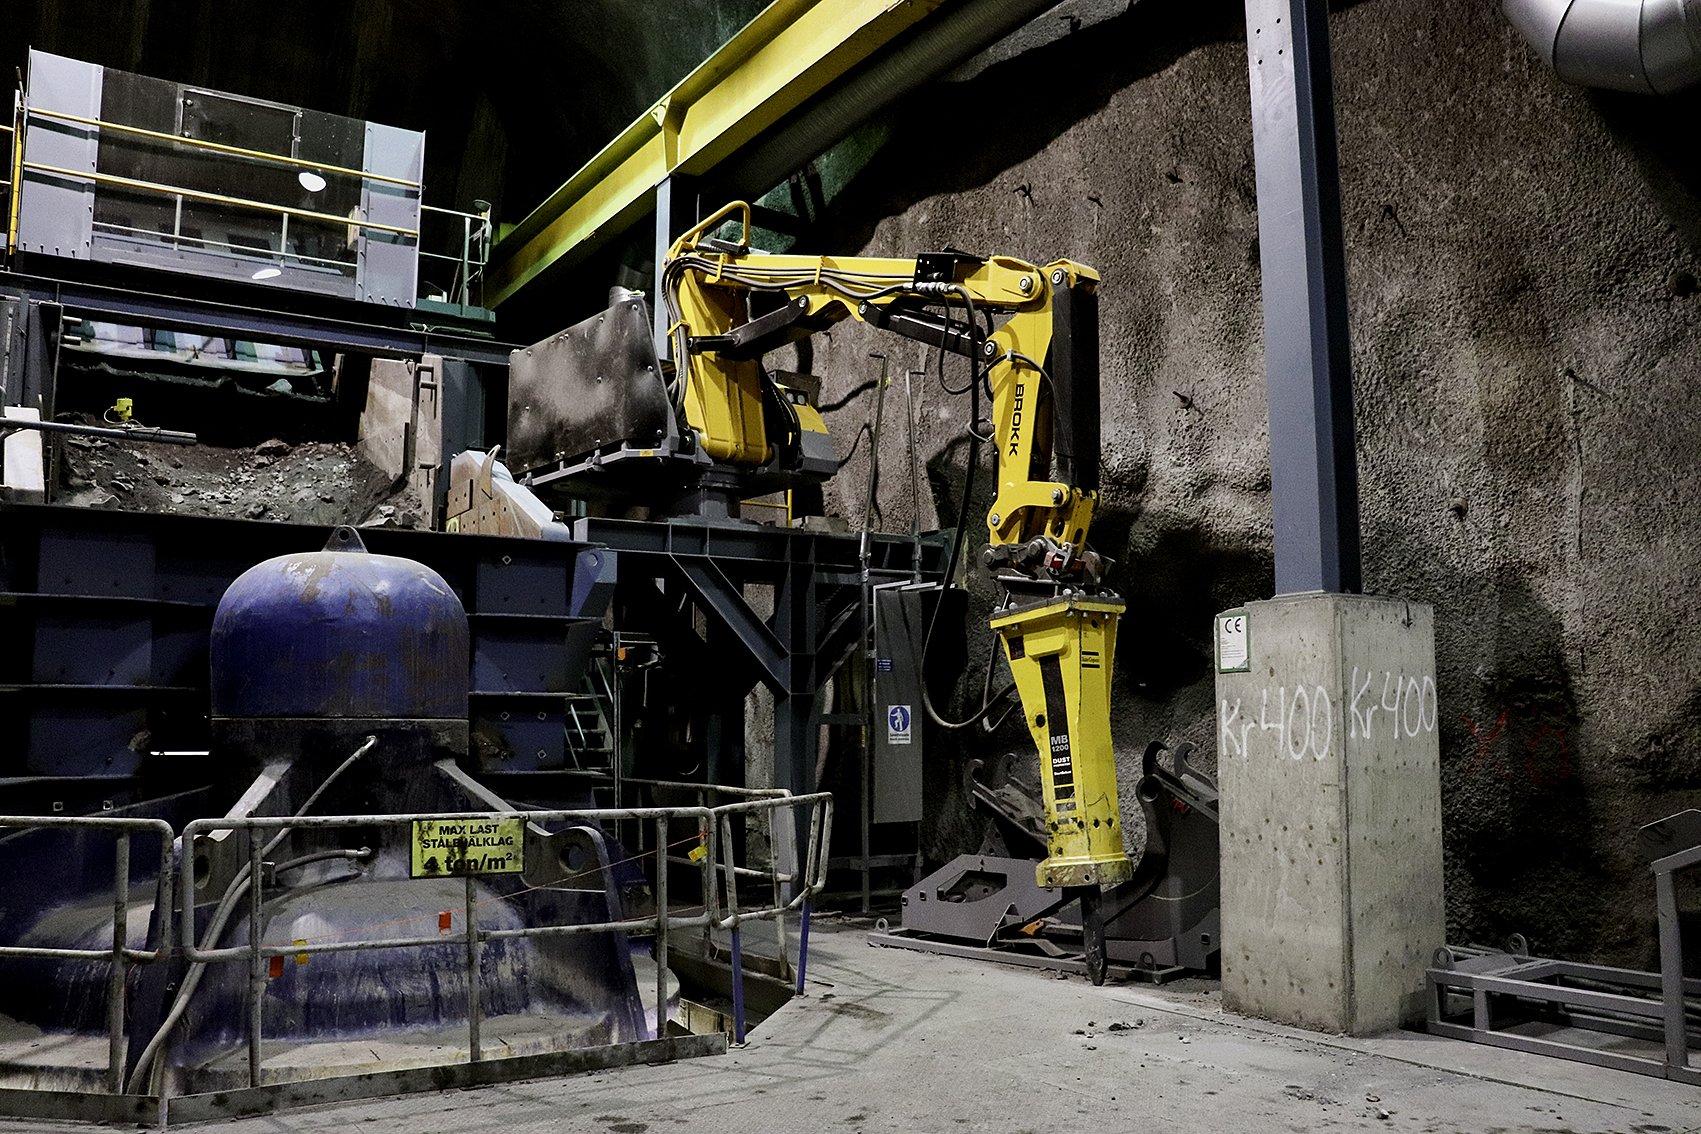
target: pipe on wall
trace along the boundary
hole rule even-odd
[[[1503,8],[1510,21],[1553,68],[1561,79],[1575,84],[1649,94],[1673,94],[1701,80],[1701,0],[1504,0]]]

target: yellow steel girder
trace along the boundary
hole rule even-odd
[[[912,25],[951,0],[777,0],[610,143],[494,247],[485,275],[483,301],[494,308],[551,269],[572,265],[652,209],[655,187],[672,173],[703,174]]]

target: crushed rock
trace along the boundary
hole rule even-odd
[[[292,446],[275,438],[254,447],[180,446],[63,434],[55,502],[72,506],[320,525],[355,524],[374,519],[386,526],[417,526],[419,514],[412,510],[378,512],[389,495],[373,478],[356,445],[332,441],[307,441]],[[84,415],[62,415],[61,419],[80,424],[106,424]]]

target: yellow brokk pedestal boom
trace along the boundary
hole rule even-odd
[[[1147,822],[1147,848],[1137,872],[1125,854],[1108,712],[1119,599],[1103,582],[1103,562],[1086,544],[1099,493],[1097,273],[1067,260],[1041,268],[1015,259],[944,252],[899,259],[764,254],[750,250],[750,206],[735,202],[678,239],[665,264],[663,294],[673,368],[657,360],[643,300],[622,292],[607,311],[514,354],[510,380],[509,465],[526,486],[585,499],[644,504],[652,517],[728,518],[751,496],[821,482],[839,467],[827,429],[809,393],[814,378],[772,373],[762,363],[768,353],[850,318],[929,345],[945,355],[968,359],[969,381],[950,392],[969,395],[972,442],[964,510],[972,492],[979,444],[996,445],[998,478],[981,561],[1001,590],[991,626],[1000,639],[1040,761],[1040,798],[1024,801],[1020,836],[1044,856],[1031,879],[1027,860],[997,858],[1001,882],[989,886],[992,858],[977,858],[970,901],[958,890],[926,905],[948,908],[974,927],[955,935],[986,944],[1079,897],[1086,972],[1101,981],[1109,958],[1153,968],[1205,967],[1180,941],[1209,944],[1215,934],[1214,791],[1178,758],[1174,775],[1149,762],[1139,790]],[[1209,844],[1181,879],[1164,847],[1174,822],[1182,825],[1180,845]],[[1001,696],[962,723],[941,720],[916,682],[933,725],[960,728],[990,716]],[[744,222],[736,241],[710,236],[735,214]],[[964,539],[962,512],[945,577],[949,586]],[[1186,831],[1207,818],[1211,827],[1195,841]]]
[[[988,515],[984,561],[1004,592],[991,626],[999,634],[1040,759],[1049,854],[1037,867],[1037,884],[1080,895],[1088,970],[1103,979],[1101,888],[1129,881],[1134,869],[1124,850],[1108,712],[1116,624],[1124,605],[1100,580],[1100,559],[1086,545],[1095,504],[1099,447],[1096,272],[1065,260],[1041,268],[1010,258],[941,253],[909,259],[845,258],[755,254],[748,250],[749,208],[734,204],[685,235],[673,247],[664,274],[674,358],[682,361],[674,392],[703,449],[720,461],[759,467],[775,459],[766,408],[775,404],[759,359],[766,352],[850,317],[970,360],[975,430],[983,382],[991,397],[991,442],[997,449],[998,487]],[[826,432],[814,408],[785,401],[792,433]],[[702,238],[728,216],[742,209],[746,235],[737,245]],[[767,296],[767,312],[751,317],[752,297]]]

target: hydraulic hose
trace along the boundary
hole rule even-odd
[[[966,529],[966,521],[971,502],[982,437],[978,431],[980,383],[977,360],[971,359],[971,377],[968,391],[971,395],[970,440],[964,489],[960,500],[952,545],[943,579],[941,594],[930,620],[922,651],[921,701],[929,720],[939,727],[952,731],[970,727],[986,718],[1016,687],[1014,681],[984,704],[977,712],[965,720],[953,722],[944,718],[932,703],[926,676],[926,661],[944,603],[944,592],[953,586]],[[976,318],[972,295],[962,285],[951,285],[949,289],[961,294],[968,308],[968,319],[971,329],[975,326]],[[941,368],[944,353],[941,349]]]

